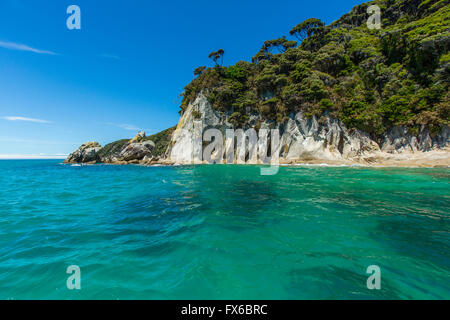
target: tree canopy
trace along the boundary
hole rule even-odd
[[[325,25],[320,19],[314,18],[310,18],[301,23],[296,26],[290,31],[290,35],[295,37],[301,42],[325,26]]]
[[[278,53],[283,53],[289,49],[297,46],[297,42],[292,40],[287,40],[285,36],[284,36],[277,39],[269,40],[265,41],[261,49],[260,50],[252,59],[253,62],[259,62],[266,59],[270,59],[270,57],[273,53],[274,49],[276,49]]]
[[[215,110],[232,114],[232,120],[244,126],[256,125],[250,120],[252,114],[259,114],[265,119],[281,123],[289,116],[301,110],[307,116],[316,116],[318,120],[325,114],[339,119],[349,128],[357,128],[379,139],[382,133],[395,126],[406,126],[412,134],[425,125],[433,135],[440,131],[441,125],[450,125],[450,70],[450,46],[448,40],[448,31],[450,27],[450,7],[445,0],[416,0],[420,5],[410,0],[376,0],[379,6],[391,9],[383,20],[383,32],[369,29],[366,22],[369,16],[367,9],[373,2],[360,5],[329,26],[314,18],[306,20],[292,29],[290,33],[301,41],[300,45],[285,37],[266,41],[251,62],[242,61],[227,67],[219,66],[218,62],[225,52],[221,50],[209,54],[217,66],[202,71],[185,89],[181,106],[183,110],[203,91]]]
[[[206,69],[206,66],[201,66],[197,68],[194,71],[194,76],[198,76],[204,73]]]
[[[212,59],[217,67],[219,65],[218,60],[220,59],[221,61],[220,66],[222,66],[223,62],[223,57],[225,53],[226,52],[222,49],[217,50],[219,51],[214,51],[210,53],[208,57]]]

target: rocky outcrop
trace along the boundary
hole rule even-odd
[[[130,140],[130,143],[136,143],[144,141],[146,137],[146,133],[144,131],[140,131],[134,138]]]
[[[155,143],[147,138],[145,132],[139,132],[134,138],[128,141],[121,141],[108,145],[103,148],[97,143],[92,142],[84,144],[66,159],[64,163],[95,163],[124,164],[149,164],[158,160],[152,155],[152,151],[155,147]]]
[[[125,146],[119,154],[118,156],[118,160],[120,161],[124,161],[141,160],[145,157],[151,157],[152,153],[152,149],[156,146],[155,145],[152,141],[144,141],[146,142],[132,143],[131,143]]]
[[[101,145],[97,142],[88,142],[83,144],[82,144],[78,149],[71,154],[69,156],[64,162],[65,163],[95,163],[100,162],[100,156],[99,158],[98,152],[102,149]]]
[[[147,139],[145,132],[141,131],[134,138],[125,143],[119,148],[113,152],[105,154],[102,158],[102,162],[113,164],[122,164],[133,163],[131,164],[147,163],[149,160],[153,160],[152,151],[155,147],[155,143],[152,141]]]
[[[422,127],[418,135],[416,136],[411,134],[406,127],[395,127],[388,132],[382,144],[382,151],[389,153],[403,153],[407,152],[411,153],[418,152],[425,152],[445,148],[449,142],[449,131],[448,127],[444,126],[439,134],[432,138],[429,133],[427,128]]]
[[[283,123],[264,121],[257,113],[250,116],[250,127],[254,127],[258,122],[263,129],[276,129],[280,134],[280,143],[276,152],[279,152],[281,163],[287,163],[311,161],[347,161],[367,163],[394,154],[425,152],[444,149],[450,144],[448,127],[443,127],[441,132],[432,138],[424,126],[417,135],[412,135],[406,127],[395,127],[388,132],[380,144],[373,140],[367,133],[354,129],[349,130],[341,121],[326,115],[318,119],[316,117],[308,118],[301,111],[296,114],[291,114],[288,120]],[[235,150],[235,164],[238,156],[241,146],[226,138],[226,129],[240,129],[233,126],[229,121],[230,115],[226,113],[221,113],[215,110],[204,95],[200,94],[194,102],[190,104],[183,114],[173,135],[166,156],[171,162],[183,164],[190,163],[202,163],[202,148],[195,143],[202,139],[202,130],[209,128],[219,129],[223,135],[225,150],[233,146]],[[248,158],[249,152],[245,150],[247,163],[261,163],[261,160]],[[197,117],[201,113],[201,120]],[[225,151],[224,152],[223,163],[225,158]]]
[[[335,160],[339,160],[360,158],[371,153],[379,151],[379,146],[365,133],[358,130],[348,130],[339,120],[326,116],[319,122],[315,117],[307,118],[301,111],[284,123],[279,126],[280,130],[284,131],[281,141],[282,148],[280,156],[287,160],[292,160],[303,159],[308,160],[312,159]]]

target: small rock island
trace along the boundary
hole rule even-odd
[[[159,163],[161,160],[162,150],[166,150],[167,136],[174,130],[171,128],[153,136],[147,136],[144,131],[139,132],[132,140],[123,139],[109,144],[103,147],[97,142],[88,142],[83,144],[64,161],[65,164],[95,164],[99,163],[123,165],[126,164],[133,164],[150,165]]]

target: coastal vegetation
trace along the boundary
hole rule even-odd
[[[286,36],[266,41],[250,62],[242,61],[227,67],[222,66],[223,49],[210,53],[214,66],[207,68],[203,66],[196,69],[194,73],[196,77],[184,90],[180,113],[202,92],[217,111],[229,114],[231,123],[246,127],[252,114],[258,114],[268,121],[284,122],[290,115],[302,110],[308,117],[329,115],[343,121],[348,128],[356,128],[366,132],[376,139],[394,126],[407,126],[412,134],[419,132],[421,126],[427,126],[432,134],[437,134],[441,126],[449,124],[450,118],[449,100],[450,62],[450,6],[446,0],[378,0],[357,6],[350,12],[328,26],[318,19],[309,19],[292,28],[288,34],[299,42],[291,40]],[[367,8],[371,5],[378,5],[381,9],[382,26],[380,30],[372,30],[367,27]]]
[[[170,128],[156,134],[148,136],[143,140],[152,141],[156,144],[152,152],[153,156],[158,157],[163,157],[169,145],[171,137],[173,132],[176,128],[176,126]]]
[[[135,142],[152,142],[156,145],[151,150],[152,157],[157,158],[163,157],[169,145],[171,136],[176,127],[176,126],[170,128],[156,134],[148,136],[145,136],[145,132],[141,140]],[[107,159],[112,157],[120,153],[129,143],[133,141],[136,137],[130,141],[130,139],[123,139],[110,143],[106,145],[98,151],[98,159]]]

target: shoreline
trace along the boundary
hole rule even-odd
[[[285,167],[289,168],[298,167],[310,167],[349,168],[364,168],[383,169],[394,168],[417,169],[450,169],[450,165],[417,165],[395,164],[379,164],[375,165],[358,163],[350,164],[341,164],[321,162],[322,163],[310,163],[301,162],[293,164],[280,164],[279,167]],[[155,167],[176,167],[199,166],[204,166],[211,165],[206,163],[198,164],[129,164],[98,163],[94,164],[82,164],[60,163],[62,165],[72,166],[76,167],[89,166],[131,166],[146,167],[150,168]],[[261,164],[240,164],[240,166],[264,166]],[[217,165],[239,165],[237,164],[214,164]],[[51,160],[57,160],[56,158]]]
[[[450,152],[446,151],[430,151],[430,152],[390,154],[382,153],[376,154],[355,160],[310,159],[293,159],[289,160],[282,158],[279,163],[279,167],[295,167],[299,166],[322,167],[355,167],[378,168],[450,168]],[[208,162],[196,163],[180,163],[164,159],[154,161],[145,161],[115,162],[65,163],[62,164],[81,166],[86,165],[134,165],[147,167],[178,166],[208,165]],[[264,164],[258,163],[235,164],[217,163],[217,165],[237,165],[264,166]]]

